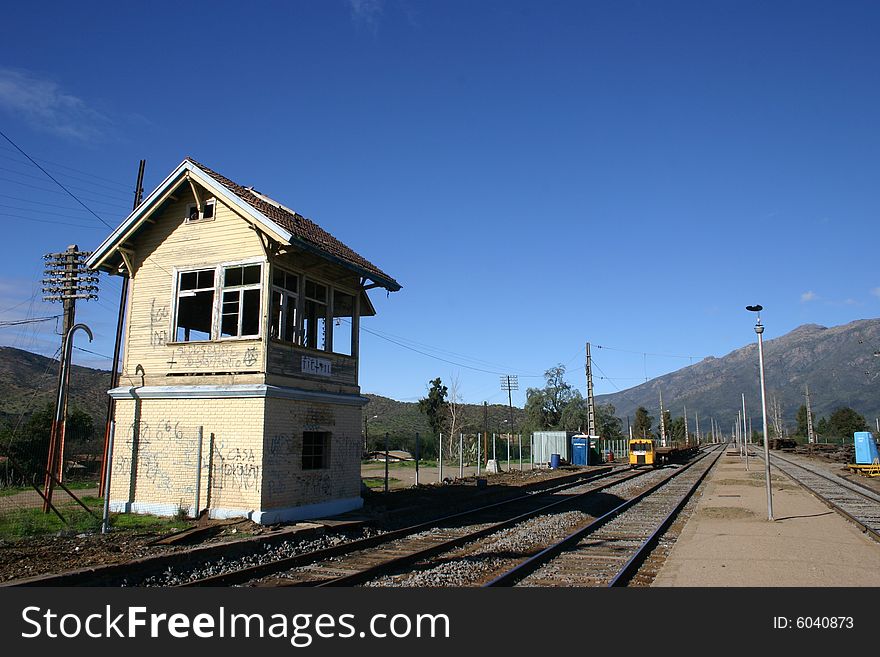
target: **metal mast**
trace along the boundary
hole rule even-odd
[[[586,362],[585,366],[587,383],[588,420],[588,436],[597,436],[595,424],[595,412],[592,373],[591,356],[590,343],[586,342]]]

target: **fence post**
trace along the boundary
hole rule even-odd
[[[388,493],[389,491],[389,434],[390,433],[386,432],[384,441],[385,453],[384,485],[384,492]]]
[[[530,445],[529,450],[530,466],[530,470],[534,470],[534,463],[533,442],[533,438],[534,434],[530,434]]]
[[[496,435],[494,432],[492,435],[492,455],[493,460],[496,460]]]
[[[214,433],[211,433],[209,439],[208,476],[206,486],[206,509],[210,509],[211,505],[211,495],[213,483],[213,465],[214,455],[215,437]]]
[[[104,534],[108,533],[110,529],[109,524],[109,512],[110,492],[111,470],[114,438],[115,432],[115,421],[111,421],[109,431],[105,461],[104,466],[105,473],[104,486],[104,492],[103,513],[101,533]]]
[[[415,486],[418,487],[419,483],[419,472],[420,450],[420,435],[417,431],[415,438],[416,444],[416,448],[415,477]]]
[[[196,474],[195,497],[194,502],[193,517],[197,519],[199,517],[200,497],[201,472],[202,462],[203,436],[203,426],[199,426],[198,431],[197,460],[196,458]]]
[[[507,470],[510,471],[510,447],[511,439],[512,435],[508,433],[506,443],[507,441]]]
[[[479,478],[481,471],[481,459],[482,455],[481,453],[480,442],[481,434],[477,434],[476,443],[476,452],[477,456],[476,461],[477,461],[476,466],[476,474]]]
[[[461,432],[459,435],[459,462],[460,460],[459,467],[459,479],[463,479],[463,435]]]
[[[443,449],[442,451],[443,446],[442,441],[443,443],[442,433],[439,434],[438,467],[438,482],[441,483],[443,482]]]
[[[518,435],[519,449],[519,469],[522,473],[523,468],[522,455],[522,438],[521,434]]]

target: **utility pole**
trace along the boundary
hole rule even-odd
[[[484,400],[484,421],[483,444],[483,454],[488,462],[488,453],[487,449],[488,431],[489,426],[488,413],[488,402]]]
[[[110,389],[117,388],[119,380],[119,368],[125,313],[127,302],[128,289],[131,272],[125,271],[122,278],[114,351],[111,372]],[[107,408],[101,474],[99,482],[99,497],[104,497],[105,476],[107,464],[109,440],[111,425],[115,418],[115,400],[108,395],[108,404]],[[140,205],[143,194],[143,180],[145,168],[145,160],[140,160],[133,202],[133,211]]]
[[[591,356],[590,343],[586,342],[586,363],[585,368],[586,372],[587,386],[588,416],[588,436],[596,436],[594,399],[593,388],[592,373]]]
[[[501,389],[508,391],[509,403],[509,424],[508,447],[513,434],[512,395],[512,390],[518,390],[518,375],[501,375]]]
[[[808,443],[812,445],[815,441],[815,438],[813,429],[811,408],[809,391],[808,386],[805,386],[806,406],[807,425],[808,433]]]
[[[97,288],[98,276],[88,273],[84,263],[91,253],[80,251],[77,245],[70,245],[65,252],[45,254],[45,276],[43,280],[43,300],[51,302],[63,302],[62,344],[60,355],[60,367],[58,381],[58,392],[55,418],[51,428],[46,473],[44,479],[44,498],[43,511],[49,513],[54,481],[62,481],[64,466],[64,447],[68,399],[66,391],[69,384],[72,343],[67,339],[70,331],[75,325],[75,308],[77,299],[87,300],[97,298]]]
[[[659,391],[660,411],[660,418],[661,440],[661,446],[666,448],[667,444],[666,429],[665,424],[664,411],[662,397],[662,390]]]
[[[696,430],[696,443],[698,447],[701,443],[701,438],[698,412],[695,412]]]
[[[688,417],[687,416],[686,404],[684,407],[684,429],[685,445],[689,447]]]

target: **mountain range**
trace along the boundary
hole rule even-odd
[[[777,400],[784,424],[793,427],[798,408],[803,404],[805,387],[809,385],[811,406],[817,418],[828,415],[840,406],[848,406],[861,413],[872,427],[880,412],[880,319],[868,319],[828,328],[812,324],[803,325],[781,337],[764,340],[765,374],[768,407]],[[745,397],[747,412],[756,430],[761,429],[758,351],[756,341],[719,358],[712,357],[617,393],[597,396],[597,404],[613,403],[619,418],[633,417],[638,406],[644,406],[654,418],[658,418],[660,396],[673,417],[681,416],[686,405],[691,431],[695,430],[694,415],[699,414],[702,432],[706,432],[713,417],[724,431],[730,430]],[[34,410],[55,401],[58,361],[10,347],[0,347],[0,417],[10,428]],[[387,432],[394,436],[430,433],[425,417],[419,412],[417,402],[403,402],[367,393],[370,403],[363,409],[367,433],[373,440]],[[91,414],[97,428],[104,425],[110,372],[73,365],[71,380],[71,405]],[[490,432],[506,432],[511,411],[504,405],[462,404],[464,428],[481,430],[487,417]],[[520,408],[511,409],[515,428],[522,425],[524,411]]]

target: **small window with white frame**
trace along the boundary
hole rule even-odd
[[[187,223],[193,223],[203,221],[211,220],[215,217],[216,202],[216,198],[210,198],[203,203],[201,212],[196,204],[189,205],[186,220]]]

